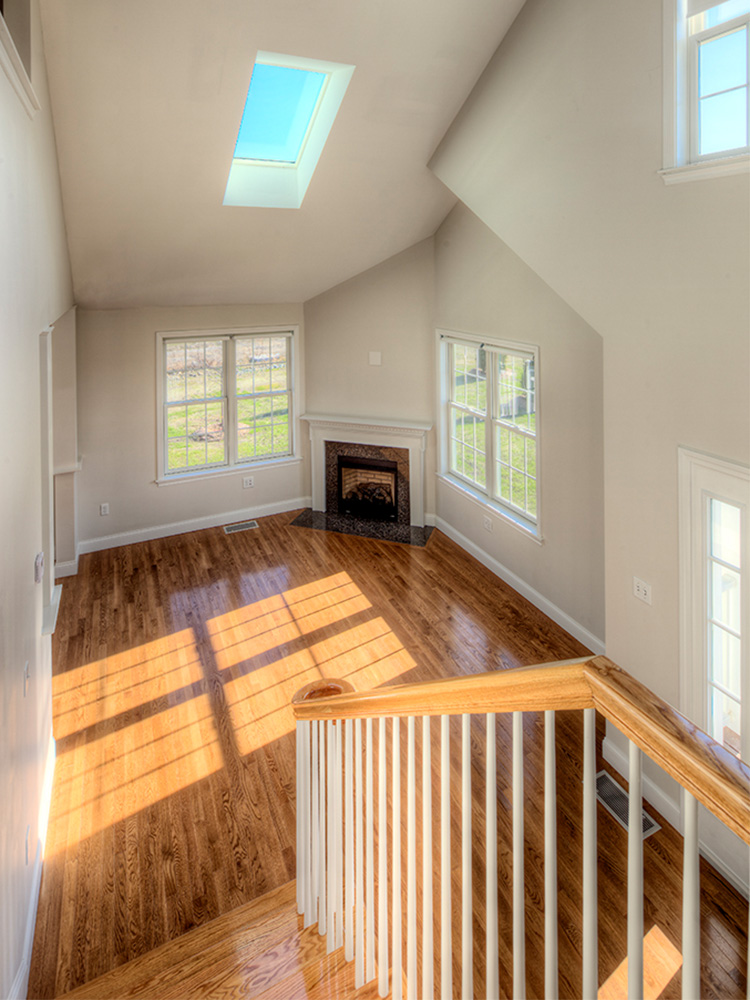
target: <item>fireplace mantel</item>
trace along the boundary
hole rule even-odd
[[[308,413],[301,416],[310,426],[313,511],[326,511],[325,468],[325,441],[337,441],[386,447],[400,447],[409,449],[410,509],[410,522],[412,526],[424,527],[424,454],[428,432],[432,427],[431,423],[402,420]]]

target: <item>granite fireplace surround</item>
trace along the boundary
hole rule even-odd
[[[344,533],[421,546],[425,544],[433,529],[424,525],[424,450],[431,425],[412,422],[400,422],[333,415],[306,414],[301,417],[310,425],[313,507],[306,510],[293,521],[294,525]],[[397,519],[393,521],[374,521],[338,512],[338,456],[395,462],[397,470]]]

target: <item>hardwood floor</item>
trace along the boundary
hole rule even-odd
[[[295,759],[291,695],[306,683],[321,676],[348,678],[358,689],[518,666],[582,655],[583,647],[436,530],[423,549],[292,526],[293,513],[261,519],[257,530],[227,536],[219,528],[82,556],[79,575],[65,581],[53,652],[54,729],[58,756],[28,996],[58,996],[294,879]],[[580,716],[558,712],[560,995],[580,996]],[[646,889],[645,920],[654,996],[679,996],[681,840],[665,823],[663,830],[645,842]],[[705,864],[702,869],[704,996],[741,997],[745,992],[747,903]],[[541,717],[526,714],[526,766],[527,982],[529,997],[543,992],[543,880],[541,844]],[[625,953],[625,832],[599,809],[600,982],[616,997]],[[510,994],[510,882],[508,724],[497,720],[500,903],[501,989]],[[484,899],[483,848],[477,843],[474,857],[478,902]],[[483,817],[483,776],[476,771],[475,830]],[[482,996],[484,971],[476,966],[475,995]],[[481,909],[475,914],[475,941],[483,940]],[[471,730],[478,747],[483,743],[482,719]]]

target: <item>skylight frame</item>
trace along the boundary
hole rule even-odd
[[[354,71],[355,66],[263,51],[257,51],[253,66],[258,63],[325,73],[327,78],[323,85],[296,163],[279,161],[257,160],[233,157],[223,203],[227,206],[297,208],[301,205]]]

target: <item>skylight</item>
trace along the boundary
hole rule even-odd
[[[328,74],[284,66],[272,65],[256,62],[253,72],[234,154],[238,158],[294,164],[298,159]]]
[[[354,70],[353,66],[258,51],[256,58],[239,129],[224,199],[224,205],[258,207],[300,208]]]

